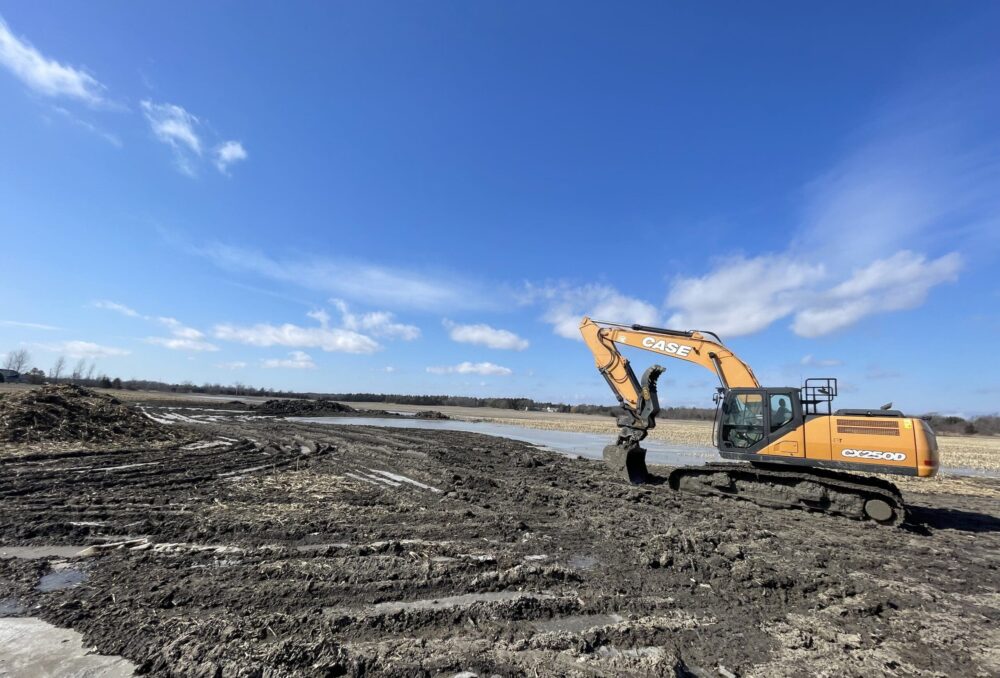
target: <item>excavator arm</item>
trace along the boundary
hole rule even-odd
[[[618,350],[619,344],[633,347],[700,365],[715,372],[724,389],[760,386],[750,367],[723,345],[716,335],[694,331],[680,331],[636,325],[623,325],[595,321],[585,317],[579,327],[584,340],[594,356],[596,365],[616,395],[624,411],[617,421],[620,428],[617,443],[604,448],[604,458],[613,467],[621,471],[633,483],[646,482],[645,451],[638,445],[654,427],[659,408],[655,381],[665,369],[656,364],[645,371],[641,380],[637,379],[627,359]]]

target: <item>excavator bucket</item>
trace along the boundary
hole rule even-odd
[[[646,450],[636,445],[629,447],[621,445],[607,445],[603,451],[603,459],[613,472],[633,484],[645,484],[650,480],[645,462]]]

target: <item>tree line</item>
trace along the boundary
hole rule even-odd
[[[467,396],[386,394],[372,393],[327,393],[297,392],[253,387],[239,382],[229,385],[210,383],[196,385],[192,382],[171,383],[149,380],[112,378],[103,373],[97,373],[97,361],[81,358],[71,367],[64,356],[59,356],[47,372],[35,367],[29,368],[31,357],[27,350],[19,349],[6,354],[2,368],[21,373],[23,381],[33,384],[58,383],[71,383],[87,387],[136,391],[155,391],[179,393],[280,398],[322,398],[345,402],[361,402],[414,405],[425,407],[450,406],[618,416],[623,412],[619,407],[587,404],[573,405],[515,397],[482,398]],[[937,433],[973,435],[1000,435],[1000,415],[982,415],[970,419],[933,413],[923,416]],[[679,407],[661,408],[660,417],[666,419],[713,421],[715,417],[714,408]]]

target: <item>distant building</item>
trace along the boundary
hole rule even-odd
[[[21,374],[13,370],[4,369],[0,369],[0,383],[11,382],[21,382]]]

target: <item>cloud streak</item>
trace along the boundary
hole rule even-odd
[[[275,281],[335,295],[339,298],[395,309],[443,311],[485,309],[497,306],[497,294],[486,290],[480,285],[452,274],[439,276],[427,273],[357,261],[305,256],[272,257],[252,250],[216,243],[192,248],[190,252],[207,259],[220,268],[233,272],[247,272]]]
[[[486,376],[508,376],[512,374],[512,370],[508,368],[489,362],[474,363],[466,361],[454,366],[433,366],[425,368],[427,372],[433,374],[476,374]]]
[[[137,318],[160,325],[168,329],[171,336],[167,337],[147,337],[145,342],[174,350],[191,351],[195,352],[219,350],[217,346],[205,341],[205,334],[199,330],[185,325],[175,318],[162,316],[151,316],[142,314],[130,307],[113,301],[102,300],[91,303],[93,307],[105,310],[109,310],[131,318]]]
[[[260,323],[250,326],[239,326],[228,324],[221,324],[214,327],[213,335],[218,339],[259,347],[282,346],[301,348],[318,348],[324,351],[358,354],[370,354],[379,350],[380,346],[376,341],[365,335],[346,329],[317,327],[304,327],[288,323],[277,325],[266,323]]]
[[[82,359],[90,359],[125,356],[131,354],[128,350],[115,347],[106,346],[91,342],[79,340],[73,340],[54,344],[41,344],[40,347],[46,350],[66,355],[71,358]]]
[[[293,351],[288,354],[289,357],[285,359],[266,359],[261,362],[261,367],[269,369],[315,369],[316,365],[309,355],[301,351]]]
[[[75,99],[91,106],[104,104],[106,87],[83,69],[67,65],[45,56],[27,41],[14,35],[4,20],[0,17],[0,64],[8,70],[32,90],[48,97]]]

